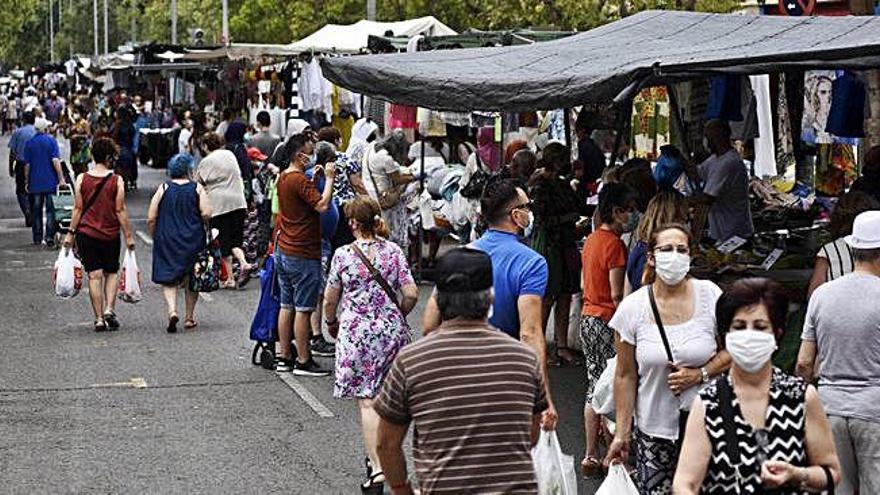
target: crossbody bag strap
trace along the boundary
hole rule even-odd
[[[104,187],[111,177],[116,174],[111,173],[104,177],[99,183],[94,192],[88,199],[84,205],[80,216],[79,223],[85,218],[86,214],[96,201],[98,198]]]
[[[375,193],[378,199],[382,193],[379,189],[373,175],[370,165],[370,163],[375,152],[372,144],[370,144],[370,148],[368,150],[369,153],[364,157],[364,167],[367,171],[371,182],[374,187]]]
[[[370,261],[359,247],[354,242],[351,245],[353,251],[366,266],[374,281],[379,284],[388,297],[392,300],[396,307],[403,313],[403,311],[398,300],[397,295],[390,285]]]
[[[726,373],[716,378],[716,382],[718,403],[723,422],[724,435],[726,446],[725,450],[732,466],[736,470],[741,462],[736,433],[737,427],[733,407],[734,395]]]
[[[669,362],[674,364],[674,360],[672,352],[659,311],[656,302],[653,290],[653,285],[648,286],[648,295],[650,304],[656,324],[658,328],[667,356]]]

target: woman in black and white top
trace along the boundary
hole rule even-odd
[[[866,211],[880,209],[880,203],[871,195],[858,191],[850,191],[839,200],[832,212],[829,226],[829,230],[834,240],[824,245],[817,254],[814,271],[810,282],[808,296],[822,284],[836,279],[853,272],[855,265],[851,248],[843,239],[852,233],[852,228],[855,217]]]
[[[762,493],[797,494],[822,491],[839,481],[840,469],[830,428],[816,389],[799,378],[788,375],[773,367],[770,360],[785,327],[788,301],[778,284],[766,279],[744,279],[735,283],[718,301],[716,312],[719,340],[723,342],[733,361],[730,373],[721,376],[695,398],[687,424],[686,434],[673,487],[675,494],[751,494]]]

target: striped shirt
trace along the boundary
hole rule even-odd
[[[537,489],[530,451],[533,417],[548,408],[537,358],[530,348],[488,325],[466,326],[444,324],[437,331],[403,349],[395,361],[374,407],[378,414],[387,421],[404,425],[414,422],[413,455],[422,493],[535,493]]]
[[[852,250],[842,237],[823,246],[817,254],[817,257],[824,258],[827,260],[829,267],[826,274],[827,281],[831,281],[853,272],[855,267]]]

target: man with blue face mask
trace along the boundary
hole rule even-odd
[[[545,384],[548,380],[542,309],[542,300],[545,294],[548,278],[547,262],[540,254],[521,242],[520,238],[531,232],[534,226],[534,216],[531,211],[531,202],[525,191],[514,180],[506,179],[488,183],[481,200],[481,213],[489,228],[472,246],[487,253],[492,261],[493,273],[494,300],[489,320],[492,326],[530,346],[541,362]],[[427,333],[439,327],[441,319],[436,300],[432,297],[425,310],[423,329]],[[551,406],[543,413],[542,424],[545,429],[555,429],[557,414],[552,402],[548,384],[546,394]]]

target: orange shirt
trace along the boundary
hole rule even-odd
[[[615,306],[612,299],[609,275],[611,270],[616,268],[625,269],[627,255],[625,245],[617,234],[609,230],[599,229],[589,235],[585,243],[582,254],[583,276],[583,315],[598,317],[608,322],[614,314]]]
[[[283,173],[278,179],[279,213],[276,223],[280,233],[278,237],[278,248],[283,254],[311,260],[321,260],[321,252],[320,214],[314,208],[320,201],[322,197],[311,180],[307,179],[302,171],[297,170]]]

